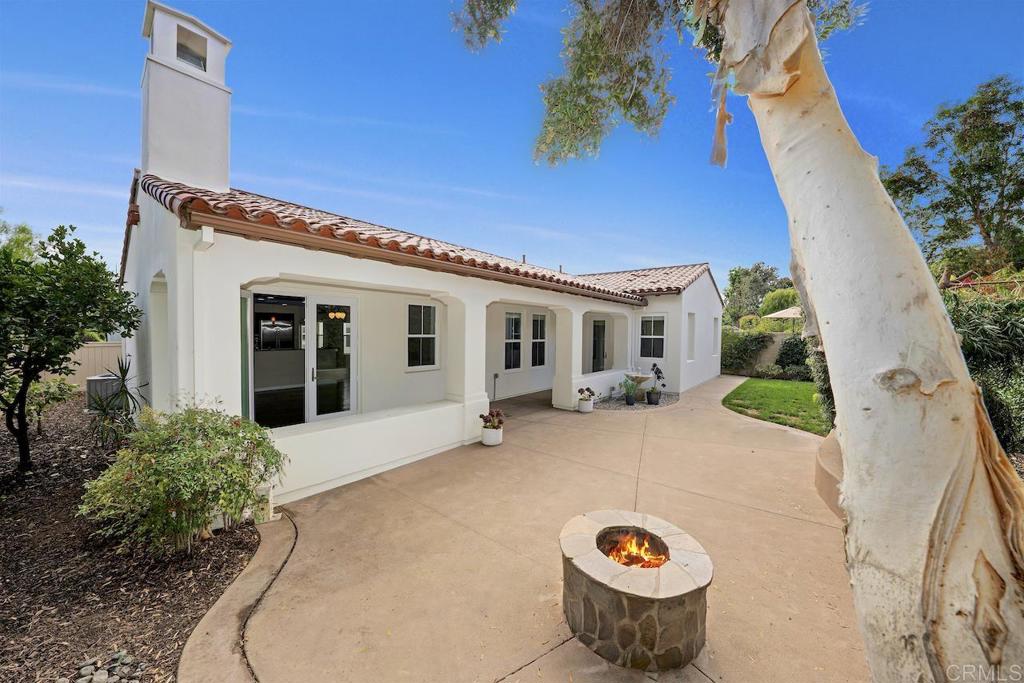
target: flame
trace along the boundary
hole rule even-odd
[[[622,534],[618,540],[618,544],[607,552],[608,557],[623,565],[630,566],[638,566],[644,568],[656,568],[667,562],[667,556],[656,551],[650,546],[650,535],[645,533],[642,537],[633,532],[627,532]]]

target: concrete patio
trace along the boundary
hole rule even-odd
[[[298,530],[294,550],[245,627],[245,651],[252,671],[262,683],[293,681],[644,681],[865,681],[868,677],[844,565],[841,523],[815,494],[812,468],[819,437],[740,416],[721,407],[720,400],[743,379],[724,376],[684,394],[676,405],[642,413],[599,411],[586,415],[550,409],[536,396],[502,402],[509,417],[503,446],[491,449],[476,445],[459,448],[287,506]],[[578,513],[601,508],[633,509],[658,515],[690,532],[707,548],[716,566],[708,596],[708,642],[698,659],[683,670],[658,676],[613,668],[571,638],[561,613],[561,560],[557,537],[564,522]],[[182,672],[210,670],[191,642],[182,659]],[[269,533],[260,553],[279,551],[284,537]]]

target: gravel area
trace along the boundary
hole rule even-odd
[[[92,535],[91,522],[75,516],[85,482],[95,477],[112,461],[112,455],[95,449],[87,432],[88,418],[83,412],[81,394],[47,414],[44,436],[33,436],[34,473],[21,477],[12,474],[16,461],[16,446],[5,430],[0,435],[0,531],[0,681],[87,680],[91,682],[173,681],[178,660],[191,630],[252,557],[260,541],[254,526],[246,524],[198,545],[191,556],[159,559],[137,551],[118,552],[115,546]]]
[[[622,397],[610,398],[606,398],[595,402],[594,406],[595,410],[632,411],[641,411],[659,408],[676,403],[679,399],[679,393],[663,391],[659,405],[650,405],[644,400],[639,400],[632,406],[627,405]]]

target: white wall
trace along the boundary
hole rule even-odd
[[[487,308],[486,351],[486,389],[490,400],[496,400],[551,389],[555,370],[555,316],[545,308],[499,302],[490,304]],[[521,369],[504,370],[505,315],[510,312],[522,314],[522,358]],[[547,346],[544,366],[531,367],[532,315],[544,315],[546,319],[546,334]],[[499,375],[495,381],[494,374]]]
[[[144,173],[153,173],[163,178],[220,191],[228,190],[229,183],[230,113],[231,91],[225,87],[225,62],[229,46],[201,25],[157,8],[154,12],[150,50],[146,58],[142,82],[141,167]],[[207,68],[205,72],[176,58],[177,28],[179,24],[207,39]]]
[[[693,313],[695,350],[694,361],[687,360],[686,336],[684,334],[680,358],[682,370],[681,391],[694,387],[719,375],[721,371],[720,342],[720,331],[717,337],[719,344],[715,344],[715,329],[721,326],[722,305],[713,282],[709,273],[705,273],[682,293],[682,313],[684,322],[688,314]]]
[[[633,364],[646,373],[655,362],[665,373],[666,392],[680,392],[682,366],[681,355],[684,351],[685,332],[684,325],[685,319],[682,309],[682,296],[678,294],[668,294],[664,295],[648,295],[648,306],[638,310],[633,316],[632,334],[634,347]],[[659,358],[640,357],[640,317],[648,315],[660,315],[665,317],[665,335],[664,356]]]

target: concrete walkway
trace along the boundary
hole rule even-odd
[[[599,411],[586,415],[553,410],[530,398],[503,402],[509,417],[503,447],[466,446],[287,506],[299,530],[293,553],[247,623],[245,651],[253,672],[262,683],[297,681],[509,681],[607,682],[656,680],[701,683],[708,681],[865,681],[868,677],[845,570],[840,523],[815,494],[812,468],[819,437],[740,416],[720,407],[721,397],[743,380],[725,376],[684,394],[676,405],[642,413]],[[708,644],[695,663],[676,673],[650,676],[611,667],[570,637],[560,609],[561,567],[557,536],[564,522],[578,513],[601,508],[634,509],[659,515],[689,531],[709,550],[717,570],[708,595]]]

